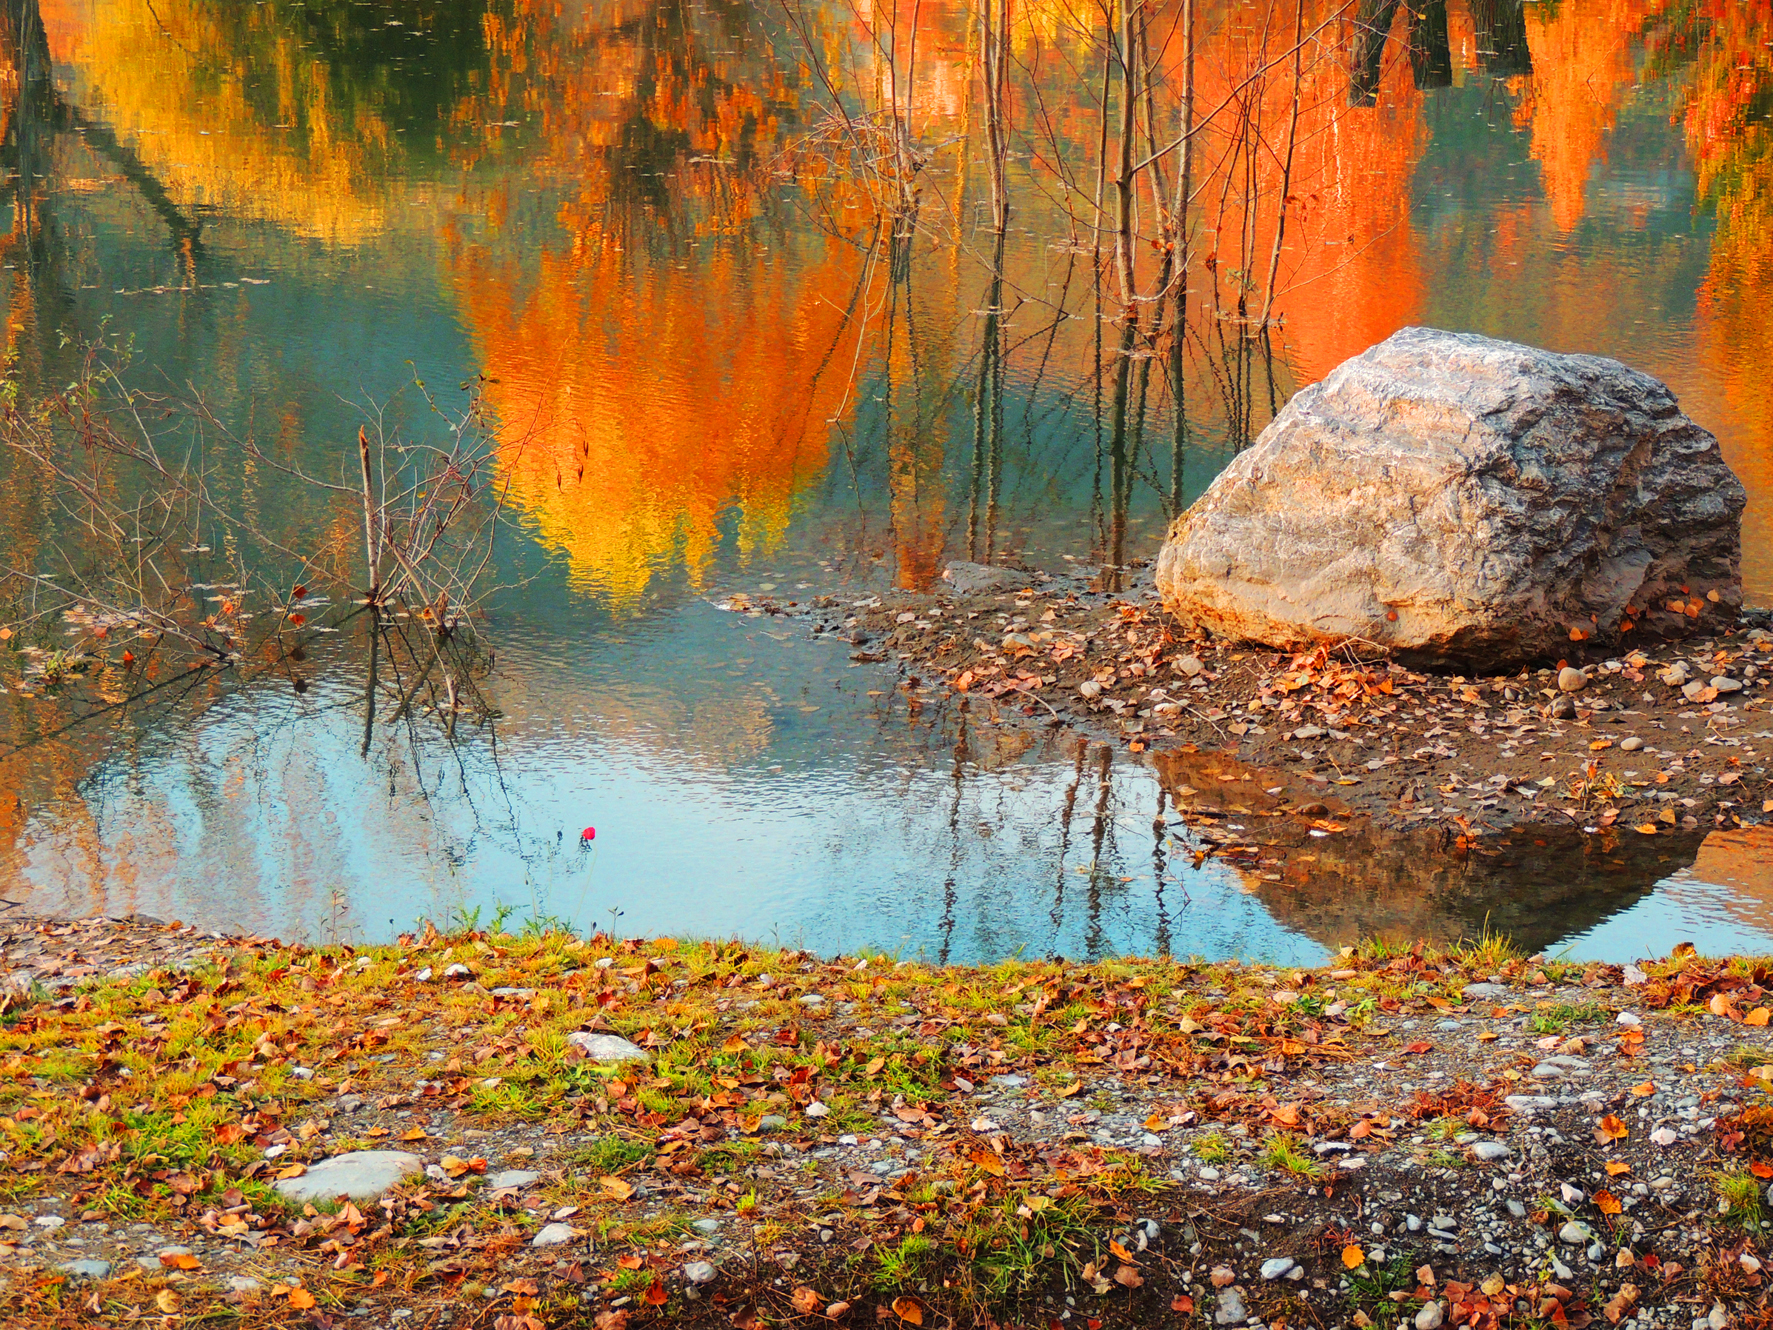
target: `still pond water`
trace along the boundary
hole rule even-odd
[[[1448,0],[1439,74],[1416,82],[1401,22],[1351,107],[1348,15],[1306,0],[1312,44],[1270,337],[1244,337],[1225,290],[1263,288],[1267,231],[1202,191],[1181,450],[1161,374],[1140,391],[1142,434],[1109,439],[1114,298],[1095,278],[1088,208],[1097,157],[1099,39],[1060,6],[1014,11],[1002,283],[994,283],[973,9],[934,2],[897,21],[909,139],[921,159],[914,213],[887,216],[832,163],[845,120],[879,107],[885,16],[865,5],[694,0],[47,0],[24,6],[4,148],[11,227],[1,236],[7,353],[25,385],[64,382],[77,338],[127,336],[138,381],[189,388],[314,471],[337,465],[368,400],[411,411],[415,373],[442,392],[476,377],[513,442],[500,461],[516,526],[487,623],[499,720],[449,743],[420,726],[359,754],[361,671],[344,641],[317,663],[309,692],[243,687],[191,708],[57,729],[52,700],[5,697],[0,896],[33,909],[138,913],[314,939],[389,936],[418,920],[506,906],[587,926],[773,939],[830,952],[872,947],[947,959],[1165,951],[1307,962],[1372,931],[1445,935],[1500,925],[1530,945],[1619,959],[1671,945],[1773,950],[1773,851],[1743,832],[1631,855],[1574,837],[1459,863],[1415,844],[1350,842],[1263,876],[1186,854],[1152,766],[1104,746],[1010,732],[941,704],[909,714],[888,673],[785,622],[717,609],[731,592],[860,600],[891,586],[924,587],[956,557],[1087,568],[1150,556],[1173,504],[1190,500],[1294,388],[1405,324],[1426,323],[1613,355],[1665,378],[1749,486],[1744,569],[1752,603],[1773,601],[1773,19],[1767,0],[1680,7],[1664,0]],[[1203,2],[1198,53],[1201,102],[1218,105],[1257,29],[1292,30],[1292,8]],[[35,558],[30,496],[12,494],[3,521],[8,560]],[[1235,141],[1223,127],[1203,135],[1197,171],[1235,181]],[[275,474],[241,473],[246,499],[272,513],[288,496]],[[1155,52],[1165,92],[1177,86],[1175,45]]]

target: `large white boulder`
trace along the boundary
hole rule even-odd
[[[1686,417],[1665,385],[1610,358],[1561,354],[1469,334],[1408,327],[1303,389],[1172,526],[1157,562],[1156,581],[1167,608],[1187,623],[1230,638],[1294,649],[1357,638],[1412,657],[1485,665],[1567,654],[1573,641],[1604,643],[1679,636],[1733,622],[1741,603],[1740,526],[1746,495],[1711,434]]]

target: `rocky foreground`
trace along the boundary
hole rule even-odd
[[[384,947],[306,949],[152,922],[11,920],[0,926],[0,1317],[8,1325],[624,1326],[911,1325],[1284,1327],[1727,1327],[1768,1321],[1766,1192],[1773,1173],[1772,975],[1753,962],[1674,956],[1625,968],[1522,958],[1496,940],[1453,951],[1351,949],[1323,971],[1145,961],[935,968],[878,957],[819,958],[728,943],[429,934]]]

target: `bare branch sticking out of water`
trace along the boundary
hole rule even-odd
[[[355,622],[367,622],[364,655],[371,663],[366,739],[373,732],[376,665],[403,682],[385,723],[394,729],[417,714],[434,715],[452,733],[462,713],[482,722],[494,713],[478,685],[491,663],[473,625],[493,586],[493,549],[506,495],[494,461],[502,441],[471,380],[462,405],[447,409],[418,378],[406,393],[421,400],[416,430],[400,428],[388,402],[363,401],[357,438],[340,441],[337,481],[310,472],[222,421],[201,396],[141,391],[126,384],[127,351],[99,342],[87,348],[69,386],[25,405],[14,381],[0,395],[0,460],[25,519],[11,558],[0,564],[0,686],[30,698],[54,691],[78,719],[109,714],[146,699],[214,693],[278,679],[306,693],[313,651]],[[354,559],[346,533],[359,520],[363,543]]]

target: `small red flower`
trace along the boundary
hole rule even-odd
[[[581,842],[594,841],[596,833],[594,827],[588,826],[581,831]]]

